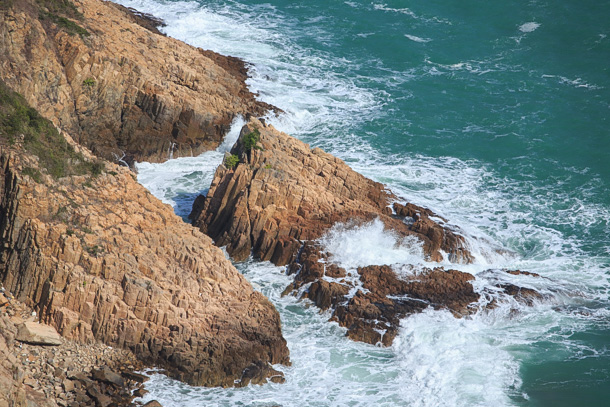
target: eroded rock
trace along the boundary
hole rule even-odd
[[[0,248],[0,277],[4,287],[22,301],[35,307],[40,320],[54,327],[64,337],[86,343],[98,340],[110,345],[130,350],[146,364],[164,368],[170,376],[194,385],[233,386],[253,363],[272,364],[289,362],[286,343],[282,336],[279,315],[271,303],[247,282],[209,238],[177,217],[169,206],[163,204],[137,183],[129,170],[108,163],[100,176],[73,176],[56,180],[44,174],[40,183],[22,175],[23,166],[36,167],[36,160],[21,152],[0,148],[0,234],[3,244]],[[273,377],[279,373],[267,372]]]
[[[226,246],[229,253],[235,260],[243,260],[253,253],[255,257],[281,265],[289,264],[295,257],[303,242],[319,238],[336,223],[360,224],[379,218],[386,227],[401,237],[414,236],[421,240],[425,255],[432,261],[443,260],[442,250],[447,253],[450,261],[470,263],[472,257],[466,247],[464,239],[441,220],[442,224],[431,219],[429,211],[410,204],[394,208],[418,208],[422,211],[415,222],[405,222],[406,213],[394,214],[389,206],[397,198],[381,185],[354,171],[341,160],[317,148],[311,149],[308,145],[254,119],[243,128],[239,140],[230,152],[241,159],[236,168],[230,169],[222,165],[218,168],[206,198],[198,198],[191,215],[194,225],[213,238],[217,245]],[[260,134],[256,146],[248,149],[245,140],[254,133]]]
[[[97,155],[112,161],[121,160],[130,164],[135,160],[161,162],[173,157],[192,156],[217,147],[236,116],[261,115],[273,107],[256,100],[245,84],[247,72],[245,63],[237,58],[224,56],[190,46],[175,39],[159,35],[151,18],[106,1],[74,0],[74,4],[82,14],[61,14],[71,7],[47,11],[34,0],[17,0],[0,8],[0,78],[21,94],[47,118],[74,136],[79,143],[88,147]],[[67,18],[75,25],[68,29],[55,23],[60,18]]]

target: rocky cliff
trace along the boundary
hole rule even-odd
[[[347,335],[354,340],[390,345],[397,333],[401,318],[429,307],[450,310],[457,318],[476,310],[480,296],[471,283],[475,276],[459,271],[434,267],[434,262],[471,263],[473,258],[462,235],[444,219],[428,209],[410,203],[402,204],[399,199],[381,185],[355,172],[339,159],[317,148],[313,148],[256,120],[252,120],[243,128],[239,139],[224,163],[217,170],[207,197],[200,196],[195,202],[191,216],[196,226],[213,238],[217,245],[225,246],[234,259],[243,260],[251,254],[262,260],[269,260],[278,265],[288,265],[287,272],[294,275],[294,282],[285,290],[307,297],[322,309],[333,308],[332,320],[347,328]],[[418,242],[431,267],[400,265],[411,270],[398,275],[390,266],[371,266],[349,271],[334,262],[317,241],[337,222],[352,226],[362,225],[374,219],[381,221],[387,231],[402,239],[410,239]],[[502,291],[527,301],[530,293],[513,286],[497,286]]]
[[[218,386],[244,385],[251,381],[261,384],[268,376],[280,381],[282,376],[271,368],[270,364],[289,362],[286,341],[282,338],[279,316],[271,303],[251,286],[212,243],[211,239],[177,217],[171,207],[163,204],[137,183],[129,170],[97,159],[81,147],[64,139],[50,123],[43,119],[17,95],[0,86],[0,280],[14,296],[36,310],[41,321],[54,326],[64,337],[86,343],[95,341],[130,350],[144,363],[162,367],[173,377],[195,385]]]
[[[412,205],[391,205],[397,198],[383,186],[355,172],[341,160],[317,148],[310,149],[308,145],[256,120],[252,121],[242,129],[240,138],[230,153],[240,159],[235,168],[219,167],[210,188],[207,198],[199,197],[191,215],[194,224],[221,246],[227,245],[227,250],[234,259],[243,260],[252,253],[262,260],[269,260],[278,265],[288,264],[294,259],[303,241],[317,239],[337,222],[362,223],[378,218],[390,229],[402,237],[411,236],[421,240],[425,254],[431,261],[441,261],[444,253],[451,261],[469,263],[472,258],[465,244],[464,238],[446,225],[444,219],[432,220],[435,215],[429,210]]]
[[[91,0],[10,0],[0,3],[0,78],[21,94],[47,118],[68,132],[79,142],[97,155],[110,160],[164,161],[170,157],[197,155],[218,145],[236,115],[262,115],[270,106],[257,101],[245,86],[246,70],[244,61],[195,48],[158,33],[151,24],[122,7],[106,1]]]

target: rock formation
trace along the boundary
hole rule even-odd
[[[288,363],[288,349],[281,333],[279,315],[271,303],[242,277],[210,239],[175,215],[171,207],[163,204],[137,183],[129,169],[94,159],[90,153],[76,145],[67,144],[55,129],[17,96],[0,87],[0,206],[0,282],[19,299],[36,310],[41,321],[53,326],[63,337],[86,343],[97,341],[130,350],[146,364],[165,368],[171,376],[195,385],[218,386],[245,385],[249,382],[262,383],[270,376],[281,381],[281,375],[268,364]]]
[[[244,84],[247,77],[245,63],[238,59],[195,48],[152,31],[154,24],[145,24],[141,15],[130,14],[127,9],[109,2],[94,0],[16,0],[0,3],[0,77],[12,88],[20,93],[47,118],[68,132],[79,142],[97,155],[113,161],[121,158],[130,164],[135,160],[160,162],[172,157],[195,155],[218,146],[236,115],[261,115],[271,107],[256,100]]]
[[[409,270],[398,275],[390,266],[370,266],[348,271],[335,264],[317,241],[335,224],[361,225],[378,218],[387,230],[399,238],[418,239],[427,260],[433,262],[471,263],[473,259],[464,238],[441,217],[429,210],[410,203],[402,205],[395,196],[381,185],[353,171],[343,162],[318,148],[310,149],[307,145],[254,119],[243,128],[239,139],[231,151],[234,158],[218,168],[207,197],[200,196],[195,202],[191,216],[196,226],[213,238],[217,245],[226,247],[229,254],[236,260],[243,260],[251,254],[262,260],[269,260],[278,265],[288,265],[287,272],[294,275],[294,282],[285,290],[310,299],[323,310],[332,308],[332,319],[347,329],[347,335],[354,340],[390,345],[397,333],[401,318],[429,307],[450,310],[457,318],[476,311],[480,296],[471,285],[474,275],[451,269],[402,265]],[[537,298],[529,290],[509,284],[496,286],[499,290],[526,302]]]
[[[243,260],[253,253],[255,257],[281,265],[290,264],[304,241],[317,239],[337,222],[363,223],[378,218],[400,237],[414,236],[422,241],[424,252],[431,261],[439,261],[443,258],[442,249],[451,261],[467,263],[472,259],[463,238],[446,225],[443,219],[431,220],[435,215],[428,210],[411,204],[405,205],[395,204],[396,215],[392,213],[391,205],[397,198],[385,189],[382,184],[370,180],[354,171],[341,160],[317,148],[310,149],[308,145],[254,119],[243,130],[231,153],[241,158],[234,170],[222,165],[218,168],[206,199],[199,197],[191,215],[194,224],[221,246],[227,245],[227,251],[235,260]],[[257,145],[249,149],[244,147],[244,139],[251,134],[259,134]]]

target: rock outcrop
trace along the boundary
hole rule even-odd
[[[125,8],[106,1],[85,0],[12,0],[0,5],[0,78],[21,94],[46,117],[66,131],[97,155],[113,161],[120,159],[131,164],[135,160],[160,162],[172,157],[195,155],[218,146],[236,115],[261,115],[272,107],[256,100],[245,84],[247,73],[245,63],[241,60],[198,49],[154,32],[154,22],[145,26],[142,16],[132,14]]]
[[[7,97],[0,99],[0,123],[18,123],[0,129],[0,282],[19,300],[34,308],[41,321],[55,327],[63,337],[85,343],[99,342],[130,350],[146,364],[162,367],[173,377],[195,385],[230,386],[264,382],[268,376],[280,381],[282,376],[268,365],[289,362],[288,349],[282,336],[279,315],[271,303],[248,283],[210,239],[175,215],[171,207],[163,204],[137,183],[129,169],[101,161],[89,168],[94,172],[58,177],[41,164],[48,161],[47,153],[66,167],[93,160],[93,156],[85,151],[62,158],[65,151],[80,148],[59,143],[59,135],[37,117],[35,111],[18,104],[20,100],[1,89]],[[41,149],[39,144],[50,138],[51,142]],[[25,124],[19,122],[20,114],[28,118]],[[19,131],[28,137],[19,137]]]
[[[443,250],[451,261],[467,263],[472,259],[463,238],[446,225],[444,219],[433,220],[434,214],[428,210],[411,204],[394,206],[396,213],[392,212],[391,205],[397,198],[385,189],[382,184],[372,181],[354,171],[341,160],[317,148],[310,149],[308,145],[254,119],[241,130],[240,139],[230,152],[241,159],[234,170],[222,165],[218,168],[206,198],[201,197],[196,201],[191,216],[193,224],[212,237],[217,245],[226,246],[229,253],[235,260],[243,260],[252,253],[262,260],[269,260],[278,265],[285,265],[293,261],[303,241],[318,239],[337,222],[362,223],[378,218],[390,229],[401,237],[414,236],[421,240],[425,254],[432,261],[443,260]],[[245,137],[258,133],[256,147],[245,148]]]
[[[352,339],[375,344],[390,345],[397,334],[401,318],[428,308],[450,310],[457,318],[478,310],[481,296],[473,288],[474,275],[456,270],[433,266],[434,262],[471,263],[473,259],[464,239],[447,221],[430,210],[410,203],[402,205],[395,196],[381,185],[353,171],[343,162],[318,148],[310,149],[307,145],[253,119],[244,128],[228,159],[217,170],[207,197],[200,196],[195,202],[191,216],[196,226],[213,238],[217,245],[226,247],[229,254],[236,260],[243,260],[251,254],[262,260],[269,260],[277,265],[288,265],[287,272],[294,275],[294,282],[284,291],[308,298],[323,310],[332,309],[332,319],[347,329],[347,335]],[[400,239],[414,239],[420,242],[424,256],[430,262],[430,267],[400,265],[401,273],[397,273],[391,266],[373,265],[347,270],[334,262],[317,241],[336,223],[359,226],[375,219],[382,221],[385,229]],[[535,300],[534,293],[515,285],[498,283],[497,289],[526,303]]]
[[[421,311],[428,307],[450,310],[456,317],[467,315],[477,310],[474,305],[480,298],[470,282],[475,278],[471,274],[439,267],[433,269],[422,267],[410,266],[399,275],[388,265],[361,267],[353,271],[348,271],[333,263],[320,244],[307,241],[296,259],[288,268],[289,273],[295,273],[294,282],[285,289],[285,295],[295,290],[313,302],[322,310],[333,308],[332,319],[347,329],[347,336],[354,340],[375,344],[390,345],[397,334],[401,318]]]

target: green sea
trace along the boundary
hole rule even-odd
[[[549,0],[486,2],[469,0],[227,1],[119,0],[123,4],[165,19],[167,34],[194,45],[245,59],[250,65],[249,87],[263,100],[279,107],[286,113],[267,119],[277,128],[344,159],[354,170],[381,182],[405,200],[431,208],[463,231],[476,258],[475,264],[459,268],[476,275],[475,290],[497,299],[501,306],[459,321],[443,311],[429,311],[405,319],[395,344],[387,349],[346,340],[343,330],[305,302],[279,295],[290,280],[280,268],[252,260],[236,265],[256,287],[269,296],[279,310],[294,366],[283,368],[288,382],[240,389],[197,389],[154,374],[146,400],[155,398],[167,406],[610,406],[610,1]],[[140,181],[184,217],[196,195],[207,190],[214,170],[239,130],[239,120],[219,151],[159,164],[140,163]],[[334,229],[323,241],[335,260],[349,268],[364,264],[401,264],[423,260],[416,249],[402,245],[375,222],[358,229]],[[546,299],[528,307],[492,291],[494,283],[510,282],[539,290]],[[542,277],[504,276],[499,269],[518,269],[539,273]]]

